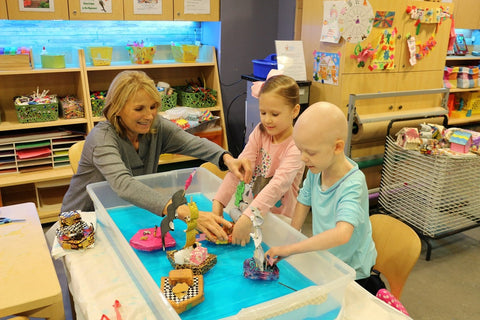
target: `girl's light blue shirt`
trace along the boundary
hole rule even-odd
[[[372,230],[369,218],[369,206],[368,191],[364,174],[359,169],[357,164],[350,159],[348,159],[354,166],[348,173],[327,190],[322,191],[321,186],[321,173],[315,175],[309,171],[297,198],[300,203],[311,207],[312,211],[312,221],[313,235],[315,235],[334,228],[337,222],[344,221],[349,223],[354,226],[354,231],[350,240],[346,244],[336,247],[327,250],[350,266],[356,270],[356,279],[361,279],[369,277],[372,266],[375,264],[377,254],[372,237]]]

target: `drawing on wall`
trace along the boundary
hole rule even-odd
[[[338,85],[339,67],[340,56],[338,53],[334,53],[320,52],[314,51],[313,54],[314,55],[313,78],[314,81],[319,82],[326,84]]]
[[[114,0],[80,0],[81,12],[84,13],[112,13],[112,1]]]
[[[376,11],[373,25],[374,27],[383,28],[391,28],[393,24],[395,13],[394,11]]]
[[[210,9],[211,5],[210,4],[210,0],[184,0],[184,14],[210,14]]]
[[[364,40],[367,38],[371,31],[374,18],[373,10],[370,4],[367,0],[347,0],[344,7],[340,13],[338,21],[340,33],[344,39],[348,42],[356,43]]]
[[[54,10],[54,0],[19,0],[19,10],[22,11],[30,11],[49,12],[53,12]]]
[[[157,14],[161,15],[163,13],[162,10],[162,0],[130,0],[134,2],[134,14]]]
[[[323,42],[338,43],[340,39],[340,33],[338,25],[338,18],[340,10],[343,8],[343,5],[338,6],[339,2],[337,1],[324,1],[324,15],[322,31],[320,41]]]

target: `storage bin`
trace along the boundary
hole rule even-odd
[[[81,102],[78,98],[71,96],[67,96],[60,99],[60,102],[62,114],[64,119],[68,119],[83,118],[84,116],[84,109],[82,101]]]
[[[65,55],[63,54],[54,55],[48,54],[42,54],[41,56],[40,54],[42,68],[52,68],[54,69],[65,68]]]
[[[205,138],[221,146],[223,141],[222,136],[223,131],[221,127],[217,126],[218,127],[215,127],[193,133],[196,136],[203,138]]]
[[[258,60],[252,60],[253,64],[253,75],[260,78],[267,79],[266,78],[268,74],[271,69],[277,69],[277,58],[276,54],[270,54],[270,55],[265,58],[266,59]]]
[[[92,63],[95,66],[107,66],[111,64],[113,48],[111,47],[88,47]]]
[[[473,66],[469,67],[459,67],[459,69],[457,79],[457,87],[460,88],[473,88],[478,86],[479,68],[476,66]]]
[[[156,52],[156,46],[147,46],[143,47],[139,46],[127,46],[127,48],[131,62],[131,63],[138,64],[149,64],[153,63],[153,59]]]
[[[444,87],[447,88],[451,89],[453,88],[457,88],[457,79],[459,68],[460,67],[445,67],[444,70]]]
[[[7,55],[6,54],[0,55],[0,71],[13,70],[25,70],[32,69],[31,58],[30,52],[29,54]]]
[[[480,92],[463,92],[461,93],[455,93],[458,95],[464,100],[464,107],[465,111],[469,111],[470,109],[471,114],[480,114]]]
[[[189,92],[192,90],[188,87],[175,87],[175,89],[178,93],[178,105],[190,107],[195,108],[201,108],[212,107],[217,104],[217,93],[215,90],[207,88],[208,89],[198,88],[193,92]]]
[[[90,97],[92,110],[92,115],[95,117],[99,117],[103,116],[103,110],[105,102],[105,98],[107,93],[107,91],[94,91],[90,93]]]
[[[161,94],[162,101],[161,102],[161,111],[165,111],[173,108],[176,107],[177,103],[177,99],[178,95],[175,91],[171,94]]]
[[[58,120],[58,100],[56,96],[52,96],[51,102],[44,104],[26,104],[26,105],[15,103],[15,100],[20,97],[15,97],[14,100],[17,118],[20,123],[44,122]]]
[[[174,58],[175,61],[180,62],[195,62],[197,58],[199,51],[199,46],[195,45],[190,45],[184,44],[182,45],[172,45],[171,48],[172,54]]]
[[[267,318],[277,316],[282,319],[334,319],[342,306],[345,287],[355,279],[355,271],[350,267],[327,251],[320,251],[294,255],[283,260],[284,266],[289,266],[294,273],[311,281],[312,285],[296,291],[290,291],[281,297],[245,307],[232,308],[240,299],[233,294],[229,296],[232,303],[227,305],[217,305],[216,297],[228,295],[223,292],[214,289],[223,284],[222,278],[242,277],[244,286],[231,290],[244,290],[248,296],[247,300],[251,300],[251,294],[245,287],[256,286],[260,290],[272,282],[260,283],[256,281],[243,278],[241,262],[238,270],[221,271],[222,255],[221,246],[205,244],[212,253],[217,254],[218,263],[205,275],[205,302],[182,314],[182,319],[204,319],[208,318],[251,319]],[[145,268],[140,257],[129,244],[113,217],[115,210],[124,208],[136,210],[130,203],[117,196],[106,181],[88,185],[87,190],[94,204],[98,222],[116,250],[143,297],[150,305],[154,314],[161,314],[163,319],[181,319],[160,292],[159,283],[160,276],[167,276],[171,268],[165,253],[161,251],[149,255],[148,259],[160,260],[162,265],[156,265],[155,270]],[[265,217],[263,225],[263,243],[268,246],[277,246],[303,240],[307,237],[273,215],[269,213]],[[189,168],[135,177],[140,182],[153,188],[159,192],[171,193],[184,188],[185,182],[191,173],[193,168]],[[221,179],[206,169],[199,167],[186,194],[190,202],[189,194],[201,193],[208,199],[212,199],[221,183]],[[207,310],[208,316],[199,313],[212,304],[230,315],[217,316],[211,309]],[[240,245],[224,249],[228,251],[241,250]],[[184,236],[181,225],[173,232]],[[283,286],[276,282],[275,289],[282,290]],[[280,275],[282,280],[282,270],[286,276],[287,269],[280,269]],[[232,200],[226,211],[234,204]],[[176,241],[182,240],[174,234]],[[149,216],[149,212],[142,212]]]

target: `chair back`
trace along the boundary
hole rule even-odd
[[[77,142],[70,147],[68,152],[69,160],[71,166],[74,173],[75,174],[76,173],[78,168],[78,164],[80,160],[84,145],[85,141],[86,140],[82,140],[82,141]]]
[[[216,165],[210,162],[206,162],[200,165],[200,167],[202,167],[208,170],[223,180],[228,171],[223,171],[219,169]]]
[[[417,261],[419,257],[421,249],[421,242],[419,237],[414,230],[404,223],[388,215],[382,214],[375,214],[369,217],[372,225],[372,234],[377,252],[377,258],[374,268],[382,273],[387,280],[390,288],[390,292],[398,299],[400,299],[405,283],[410,273]]]

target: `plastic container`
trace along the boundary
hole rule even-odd
[[[113,47],[88,47],[93,66],[107,66],[111,64]]]
[[[65,55],[63,54],[54,55],[52,54],[42,54],[41,56],[40,54],[42,68],[51,68],[56,69],[65,68]]]
[[[131,62],[131,63],[138,64],[149,64],[153,63],[153,59],[156,52],[156,46],[147,46],[143,47],[137,46],[127,46],[127,48]]]
[[[199,46],[195,45],[190,45],[185,44],[181,45],[172,45],[171,48],[173,57],[176,62],[196,62],[196,60],[198,56],[199,50]]]
[[[315,285],[298,290],[277,298],[242,309],[235,314],[227,316],[231,319],[251,319],[266,318],[267,315],[277,319],[302,319],[306,318],[325,319],[335,319],[327,315],[341,309],[346,286],[355,279],[355,271],[337,258],[325,251],[319,251],[303,254],[294,255],[285,259],[296,271],[311,280]],[[181,319],[174,310],[160,292],[157,276],[152,277],[120,231],[107,210],[114,209],[124,206],[131,206],[130,203],[118,197],[106,181],[88,185],[87,190],[94,203],[97,219],[110,242],[111,242],[126,268],[154,314],[162,315],[162,319]],[[263,239],[265,244],[269,246],[281,245],[306,239],[305,235],[299,232],[272,214],[267,214],[263,226]],[[141,182],[157,190],[172,193],[183,187],[193,169],[189,168],[135,177]],[[212,199],[221,183],[221,179],[216,176],[205,168],[199,167],[189,188],[188,193],[202,192],[208,199]],[[204,304],[212,299],[206,292]],[[210,281],[205,280],[205,286],[212,285]],[[209,273],[220,266],[216,265]],[[232,302],[236,299],[232,296]],[[218,256],[219,261],[223,258]],[[233,200],[227,209],[232,205]]]
[[[253,64],[253,75],[256,77],[266,79],[266,78],[268,74],[271,69],[277,69],[277,58],[276,54],[271,54],[262,60],[252,60]]]
[[[222,146],[222,134],[223,130],[220,126],[216,126],[216,127],[209,128],[205,130],[201,131],[196,131],[198,132],[193,133],[194,135],[202,138],[205,138],[219,145],[220,146]]]

